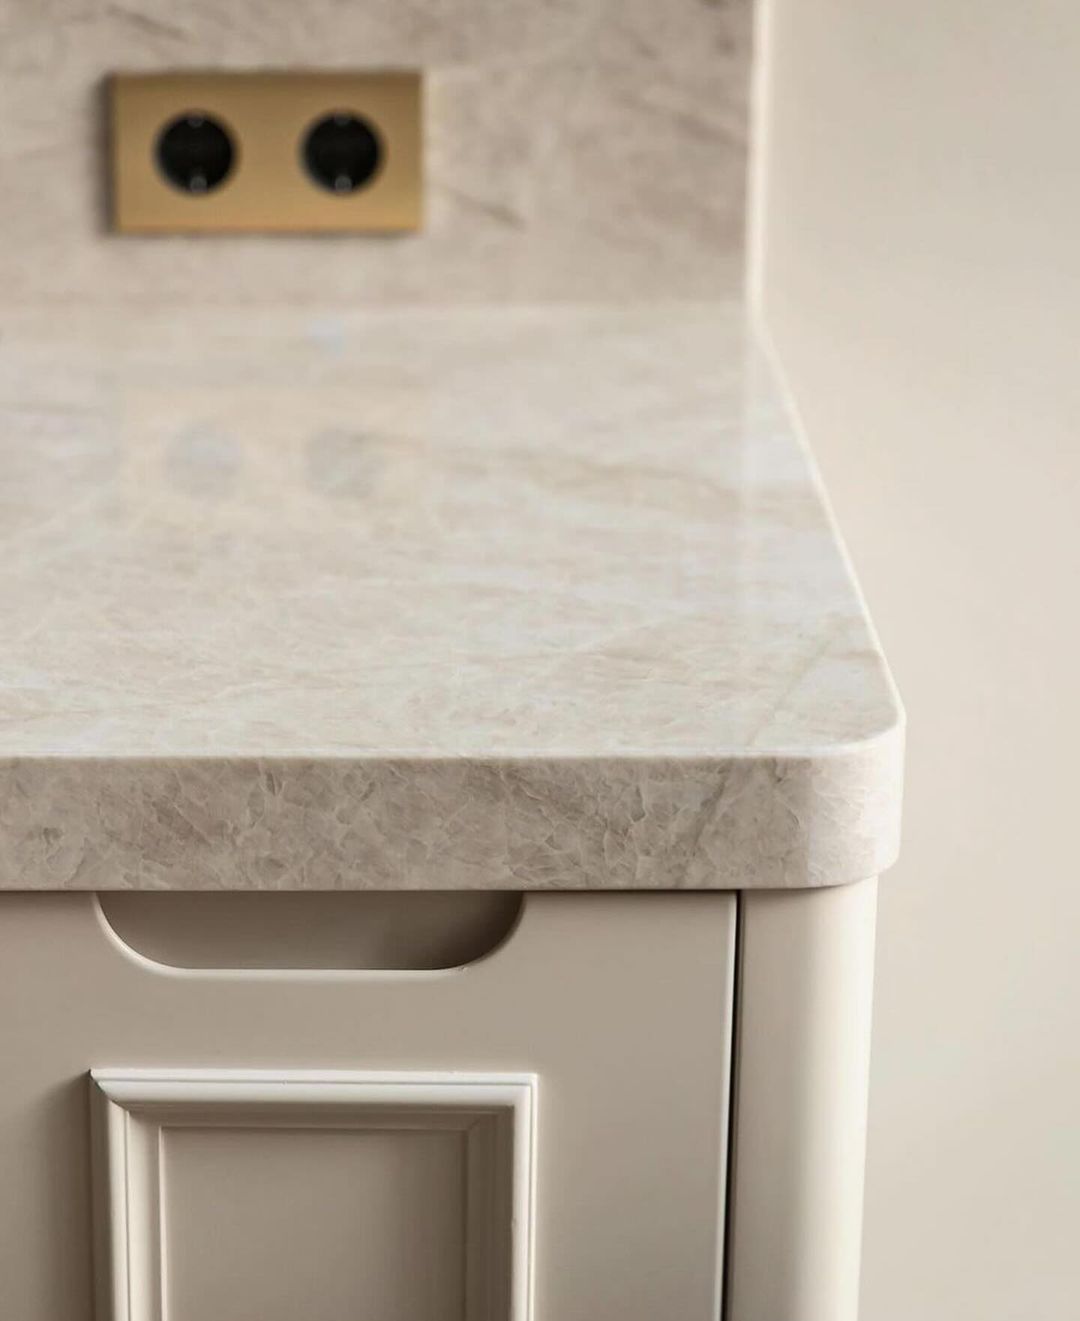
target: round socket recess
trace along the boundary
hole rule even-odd
[[[191,194],[205,194],[220,186],[232,171],[236,155],[232,136],[224,124],[205,112],[194,110],[185,112],[165,125],[158,137],[156,145],[157,167],[174,187]]]
[[[318,185],[338,195],[348,195],[370,182],[382,162],[383,148],[377,131],[363,118],[350,112],[336,111],[314,122],[307,131],[302,146],[302,157],[308,173]]]

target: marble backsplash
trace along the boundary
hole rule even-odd
[[[6,0],[0,7],[0,283],[5,303],[148,303],[278,302],[354,304],[455,300],[606,300],[726,296],[741,287],[752,0],[192,0]],[[422,67],[428,74],[428,224],[422,235],[394,238],[119,238],[106,232],[102,80],[108,72],[191,67]]]

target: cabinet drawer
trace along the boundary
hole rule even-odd
[[[720,1301],[736,903],[730,895],[526,895],[517,925],[492,952],[462,968],[428,971],[169,967],[132,950],[110,927],[93,895],[0,895],[0,982],[5,1012],[0,1023],[0,1268],[7,1316],[42,1321],[338,1321],[351,1316],[403,1321],[714,1321]]]

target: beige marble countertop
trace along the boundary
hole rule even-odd
[[[748,347],[741,309],[717,304],[329,312],[251,310],[190,313],[3,314],[0,327],[0,888],[641,888],[823,885],[868,877],[893,861],[898,835],[903,720],[883,659],[827,515],[815,475],[762,363]]]

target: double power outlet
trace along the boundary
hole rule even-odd
[[[126,233],[211,232],[385,232],[417,230],[422,224],[423,86],[419,72],[177,73],[114,75],[109,82],[110,145],[113,228]]]

